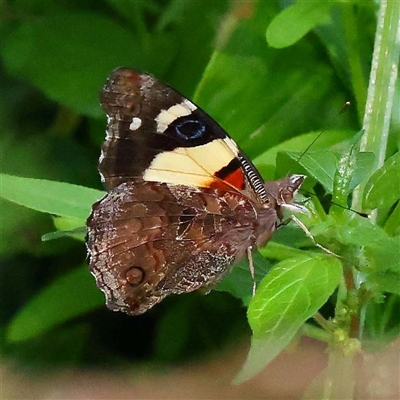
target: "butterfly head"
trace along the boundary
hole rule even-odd
[[[306,177],[305,175],[295,174],[285,178],[281,180],[275,181],[268,181],[264,183],[264,187],[270,199],[270,204],[274,206],[277,210],[279,218],[282,218],[282,216],[284,209],[288,209],[295,212],[299,212],[306,213],[305,207],[300,204],[293,202],[294,197],[300,188]]]

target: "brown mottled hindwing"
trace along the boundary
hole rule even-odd
[[[252,245],[261,232],[269,232],[263,239],[268,240],[274,231],[277,218],[275,209],[265,208],[256,212],[252,203],[240,194],[204,188],[201,190],[153,182],[122,183],[93,206],[93,211],[88,220],[88,247],[91,271],[95,277],[98,286],[106,294],[107,307],[134,315],[143,313],[170,294],[190,292],[202,287],[208,288],[216,284],[226,272],[231,263],[243,257],[247,248]]]

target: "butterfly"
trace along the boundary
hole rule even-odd
[[[187,293],[202,288],[209,290],[217,284],[231,268],[255,247],[262,247],[268,242],[283,218],[283,208],[293,206],[293,194],[299,189],[305,177],[301,175],[291,175],[281,180],[264,182],[256,168],[224,130],[199,107],[170,87],[162,83],[150,75],[126,68],[118,68],[111,73],[100,95],[101,104],[107,116],[106,136],[99,161],[99,171],[108,193],[93,205],[87,224],[87,245],[90,269],[98,287],[104,292],[107,306],[111,309],[133,315],[142,314],[171,294]]]

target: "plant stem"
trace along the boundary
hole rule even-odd
[[[331,348],[329,352],[329,357],[328,364],[323,397],[324,400],[333,399],[353,399],[355,380],[354,374],[353,357],[345,356],[339,349]]]
[[[371,70],[366,104],[363,125],[365,133],[361,141],[360,147],[360,151],[371,152],[375,155],[375,163],[372,173],[383,165],[386,155],[386,150],[389,132],[389,128],[392,111],[394,96],[396,78],[397,78],[400,49],[399,37],[400,31],[400,1],[394,1],[382,0],[380,4]],[[366,180],[354,190],[352,208],[358,210],[362,210],[362,202]],[[376,220],[376,212],[373,212],[371,216],[372,221]]]
[[[386,152],[389,130],[394,98],[395,86],[398,73],[398,66],[400,54],[400,1],[394,1],[382,0],[380,4],[371,69],[363,126],[365,133],[361,140],[360,147],[360,151],[372,152],[375,156],[375,163],[372,173],[383,165],[386,156]],[[366,180],[359,185],[355,190],[353,194],[353,199],[352,208],[362,210],[363,206],[362,202]],[[377,210],[373,210],[370,216],[371,221],[376,221],[377,215]],[[364,327],[361,324],[358,329],[362,332]],[[367,307],[365,302],[361,307]],[[361,309],[361,315],[366,311]]]
[[[313,317],[318,324],[325,330],[328,332],[331,332],[332,330],[332,329],[327,320],[318,312],[313,316]]]
[[[331,333],[329,333],[325,330],[307,323],[303,325],[302,330],[302,334],[311,338],[317,339],[318,340],[322,342],[328,343],[331,339]]]

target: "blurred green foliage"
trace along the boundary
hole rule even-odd
[[[382,207],[383,214],[378,227],[345,209],[326,216],[323,196],[333,196],[338,204],[347,207],[353,188],[373,173],[373,153],[358,153],[359,137],[355,134],[361,130],[376,23],[375,2],[315,2],[311,8],[302,0],[281,12],[290,2],[266,1],[123,0],[73,1],[50,0],[32,1],[15,0],[1,2],[0,103],[1,107],[0,166],[1,177],[0,318],[3,357],[46,367],[53,365],[112,365],[141,360],[170,361],[185,360],[236,341],[249,333],[243,303],[249,304],[252,283],[245,266],[237,267],[218,289],[207,296],[195,294],[169,298],[144,316],[134,318],[105,310],[103,299],[85,265],[85,249],[79,229],[94,200],[102,195],[97,163],[106,120],[97,97],[110,71],[119,66],[131,67],[151,73],[191,98],[220,123],[256,164],[266,179],[275,179],[294,172],[308,174],[304,189],[322,193],[321,201],[313,200],[311,221],[316,227],[313,233],[318,242],[335,252],[350,254],[357,269],[366,273],[371,265],[375,266],[366,288],[376,301],[368,309],[367,333],[377,339],[393,338],[399,331],[399,262],[380,265],[381,254],[395,254],[399,231],[399,190],[384,195],[398,175],[398,158],[389,160],[370,180],[364,203],[366,208]],[[305,271],[314,271],[303,289],[314,295],[313,305],[306,309],[297,304],[291,312],[301,311],[299,326],[324,303],[338,285],[340,275],[335,259],[331,268],[324,266],[324,280],[318,273],[318,263],[307,264]],[[281,230],[262,254],[272,262],[295,257],[300,248],[317,251],[298,226],[288,226]],[[264,327],[273,323],[263,311],[253,305],[249,317],[254,334],[262,335]],[[397,153],[399,140],[399,120],[394,117],[387,155]],[[271,266],[265,259],[257,254],[255,262],[259,282]],[[40,237],[57,229],[71,233],[58,240],[42,241]],[[299,156],[319,133],[323,129],[323,136],[299,162]],[[255,300],[256,305],[271,288],[264,281]],[[385,322],[379,320],[377,309],[384,308],[387,302],[390,306]],[[336,115],[348,99],[354,104],[344,114]],[[312,291],[319,282],[327,287],[321,292]],[[62,216],[53,219],[32,209]],[[334,315],[332,302],[325,317]],[[359,36],[357,43],[352,39],[353,29]],[[14,178],[10,175],[41,180]],[[280,314],[279,303],[274,312]],[[258,333],[257,322],[262,322]]]

